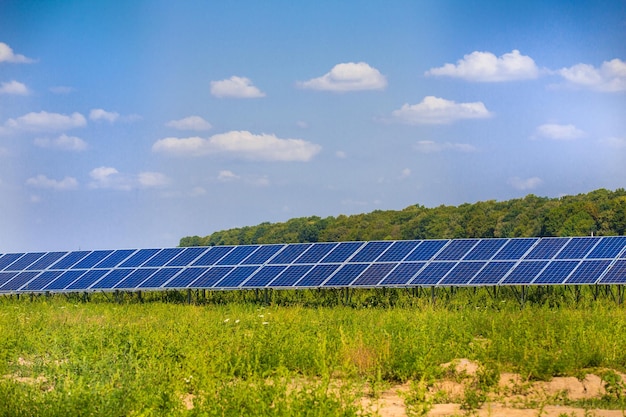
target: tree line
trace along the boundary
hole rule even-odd
[[[451,238],[492,238],[566,236],[587,236],[593,234],[599,236],[626,235],[626,189],[620,188],[614,191],[599,189],[586,194],[555,198],[539,197],[531,194],[526,197],[499,202],[492,200],[454,206],[442,205],[431,209],[418,204],[407,207],[402,210],[377,210],[366,214],[330,216],[325,218],[316,216],[296,218],[284,222],[274,223],[265,222],[255,226],[249,226],[218,231],[204,237],[196,236],[183,237],[180,241],[180,246],[204,246],[310,242],[337,241],[400,240]]]

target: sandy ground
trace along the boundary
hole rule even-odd
[[[598,375],[587,374],[583,380],[572,377],[557,377],[548,382],[538,382],[530,383],[523,380],[519,375],[507,373],[501,375],[499,383],[481,407],[475,410],[465,410],[460,407],[467,384],[472,382],[478,369],[478,365],[465,359],[460,359],[452,363],[442,365],[453,369],[453,379],[439,381],[429,388],[428,399],[437,397],[451,400],[444,403],[432,404],[432,408],[426,415],[430,417],[445,417],[470,415],[484,417],[565,417],[626,417],[626,411],[618,410],[586,409],[567,406],[552,405],[568,400],[598,399],[605,395],[604,383]],[[362,404],[382,417],[406,417],[407,413],[404,397],[410,390],[409,383],[392,387],[384,391],[377,400],[363,399]],[[620,374],[623,382],[626,383],[626,375]]]

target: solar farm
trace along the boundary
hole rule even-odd
[[[626,283],[626,236],[607,237],[469,239],[309,243],[146,249],[103,250],[63,252],[13,253],[0,255],[0,294],[113,291],[153,291],[195,289],[220,290],[257,289],[364,288],[407,287],[460,287],[540,285],[613,285]]]

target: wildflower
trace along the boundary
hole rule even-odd
[[[263,318],[265,316],[262,314],[257,317]]]
[[[240,322],[240,321],[239,319],[235,320],[234,324],[235,323],[236,324]]]
[[[262,322],[263,325],[267,325],[270,323],[268,322]]]
[[[230,319],[228,318],[224,320],[224,324],[225,323],[229,322]]]

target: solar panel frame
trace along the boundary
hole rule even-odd
[[[267,284],[268,287],[274,287],[281,288],[292,287],[309,272],[315,266],[312,264],[293,264],[295,265],[290,265],[283,271]]]
[[[70,268],[74,269],[86,269],[93,268],[97,264],[103,260],[114,252],[113,250],[96,250],[98,251],[93,251],[88,255],[75,264]]]
[[[190,264],[198,259],[210,249],[207,247],[186,247],[185,250],[176,256],[167,263],[166,266],[186,266]]]
[[[59,260],[70,252],[48,252],[42,257],[27,268],[27,270],[42,270],[46,269]]]
[[[493,258],[498,252],[510,239],[504,238],[495,238],[493,239],[481,239],[463,258],[464,261],[470,260],[481,261],[485,260],[489,260]]]
[[[370,265],[366,263],[346,263],[339,269],[327,280],[321,285],[324,287],[341,287],[348,286],[362,274],[367,268]]]
[[[437,261],[457,261],[462,259],[479,243],[480,239],[460,239],[456,240],[451,240],[449,244],[444,247],[433,259]]]
[[[388,275],[397,265],[397,263],[372,263],[350,284],[353,286],[374,287],[378,286],[380,282],[384,280]]]
[[[535,278],[532,283],[536,285],[561,284],[565,282],[576,268],[577,268],[581,261],[577,260],[553,260]]]
[[[526,285],[531,284],[538,275],[546,268],[549,263],[547,260],[530,260],[528,261],[521,261],[512,269],[508,273],[501,282],[502,284],[517,285]]]
[[[280,264],[290,264],[294,262],[311,248],[313,247],[313,243],[303,243],[299,244],[292,244],[288,245],[271,259],[268,263],[273,265]]]
[[[340,263],[347,262],[360,248],[364,246],[365,242],[339,242],[319,263]]]
[[[587,258],[594,259],[608,259],[617,257],[621,253],[623,252],[626,247],[626,236],[612,236],[608,237],[603,237],[597,245],[588,253]]]
[[[444,261],[442,262],[430,262],[410,281],[409,285],[414,286],[433,286],[435,285],[448,274],[457,263],[453,261],[449,262]]]
[[[371,241],[365,243],[365,245],[360,248],[349,260],[350,263],[373,262],[377,260],[386,250],[390,248],[393,242],[389,241]]]
[[[448,244],[449,244],[450,240],[423,240],[421,244],[414,249],[411,253],[407,255],[404,261],[427,261],[433,258]]]
[[[626,284],[626,260],[622,259],[618,259],[610,265],[610,266],[607,270],[598,281],[599,284]]]
[[[495,260],[517,260],[521,259],[538,243],[539,239],[537,238],[518,238],[516,239],[511,239],[490,259]]]
[[[390,247],[378,258],[377,262],[399,262],[404,260],[417,246],[421,244],[422,241],[412,240],[410,241],[394,241],[391,247]]]
[[[18,260],[23,256],[26,254],[24,253],[8,253],[10,254],[5,254],[0,257],[0,271],[2,271]]]
[[[437,284],[441,285],[460,286],[465,286],[482,270],[487,263],[486,261],[461,261]]]
[[[565,246],[559,253],[555,258],[558,259],[576,259],[585,258],[593,249],[600,241],[600,238],[594,237],[572,237]]]
[[[380,283],[380,285],[391,286],[406,286],[425,266],[428,262],[412,262],[408,263],[400,263],[391,271],[387,275]]]
[[[80,261],[92,251],[73,251],[75,252],[70,252],[65,256],[48,268],[51,269],[70,269],[74,265]]]
[[[611,263],[611,260],[582,260],[574,271],[570,275],[564,283],[565,284],[576,284],[580,285],[589,284],[595,284],[607,270]]]
[[[3,269],[6,271],[22,271],[26,270],[29,266],[38,260],[45,255],[45,252],[36,252],[34,253],[26,253],[18,259],[16,260],[5,268]]]

